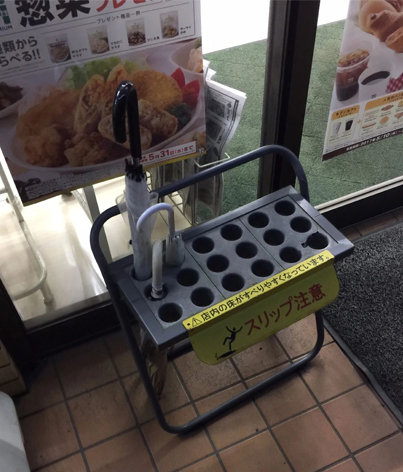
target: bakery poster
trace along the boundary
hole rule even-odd
[[[403,0],[351,0],[337,67],[336,77],[327,129],[323,161],[352,150],[403,133]]]
[[[121,175],[124,170],[124,159],[129,156],[129,144],[120,145],[115,142],[112,129],[112,108],[115,91],[120,81],[129,80],[136,86],[139,99],[142,150],[144,168],[197,156],[204,151],[206,137],[205,123],[203,71],[201,39],[200,0],[0,0],[0,146],[24,204],[31,203],[74,189]]]

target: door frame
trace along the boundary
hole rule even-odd
[[[28,338],[27,332],[23,322],[16,308],[1,279],[0,280],[0,339],[17,366],[22,373],[26,372],[34,368],[37,362],[37,357]]]
[[[305,114],[317,28],[320,0],[271,0],[270,5],[268,38],[261,138],[261,145],[276,144],[284,146],[293,151],[298,157],[300,150]],[[286,186],[295,184],[295,176],[291,165],[276,156],[267,156],[260,160],[258,182],[258,198]]]

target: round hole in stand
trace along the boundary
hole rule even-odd
[[[279,230],[275,229],[273,229],[265,232],[264,237],[265,242],[270,245],[273,246],[278,246],[282,244],[284,242],[285,238],[284,234]]]
[[[242,229],[238,226],[234,224],[228,224],[221,229],[221,236],[225,239],[229,241],[235,241],[241,238],[242,234]]]
[[[192,247],[194,251],[201,254],[205,254],[211,252],[214,248],[214,241],[211,239],[207,237],[199,237],[193,242]]]
[[[210,271],[218,273],[223,272],[227,269],[229,265],[229,261],[227,257],[220,255],[214,255],[209,258],[207,262],[207,266]]]
[[[158,313],[161,320],[167,323],[173,323],[179,321],[182,316],[182,308],[178,305],[174,303],[168,303],[160,307],[160,308]]]
[[[279,214],[283,216],[288,216],[292,215],[295,211],[295,206],[292,202],[285,200],[283,200],[278,202],[275,206],[275,211]]]
[[[243,288],[245,284],[244,278],[237,274],[227,274],[222,280],[222,285],[224,289],[230,292],[238,292],[243,289]]]
[[[250,259],[256,256],[256,255],[258,251],[257,246],[253,244],[248,242],[244,242],[239,244],[238,244],[236,248],[236,252],[238,256],[244,259]]]
[[[307,241],[307,245],[311,248],[317,250],[324,249],[329,245],[329,241],[327,237],[324,235],[318,232],[316,232],[308,237]]]
[[[213,293],[210,289],[202,287],[193,291],[191,295],[191,300],[193,304],[199,307],[206,307],[212,304],[214,300],[214,295]]]
[[[274,271],[274,267],[272,263],[266,260],[258,260],[254,262],[252,266],[252,270],[253,274],[259,277],[269,277]]]
[[[181,285],[187,287],[193,286],[197,283],[199,279],[199,275],[197,271],[193,269],[189,268],[180,271],[177,276],[177,282]]]
[[[298,262],[301,258],[302,256],[301,252],[297,249],[292,247],[286,247],[280,251],[280,256],[282,260],[288,263],[294,263]]]
[[[307,218],[303,217],[297,217],[292,219],[291,224],[291,228],[295,231],[300,233],[304,233],[309,231],[311,229],[312,225],[311,221]]]
[[[248,221],[251,226],[255,228],[262,228],[266,227],[269,223],[269,218],[265,213],[259,212],[254,212],[248,217]]]

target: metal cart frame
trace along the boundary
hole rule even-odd
[[[117,285],[110,271],[108,262],[101,249],[99,240],[104,224],[110,219],[120,214],[118,206],[114,206],[102,213],[96,220],[91,230],[90,240],[93,253],[101,271],[108,289],[120,323],[130,347],[131,352],[160,426],[169,433],[176,434],[186,434],[229,410],[244,401],[249,399],[297,371],[316,357],[323,345],[324,339],[324,327],[322,310],[316,312],[317,339],[313,348],[308,354],[269,378],[235,396],[217,407],[181,426],[174,426],[168,423],[163,412],[149,376],[147,368],[139,346],[131,329],[130,322],[124,311],[124,304]],[[188,186],[196,184],[203,180],[239,166],[256,159],[272,154],[280,155],[291,164],[299,181],[301,195],[309,202],[309,192],[307,180],[303,167],[296,156],[287,149],[276,145],[266,146],[208,169],[200,173],[191,176],[178,182],[172,183],[156,191],[160,198],[164,197]],[[168,349],[168,358],[173,359],[192,349],[190,342],[186,341]]]

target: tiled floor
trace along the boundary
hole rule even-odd
[[[260,396],[199,431],[180,438],[165,433],[155,420],[144,390],[121,333],[119,332],[55,356],[42,367],[29,393],[16,400],[29,461],[33,471],[56,472],[175,472],[249,472],[313,472],[320,471],[343,472],[403,472],[403,437],[397,424],[328,334],[323,349],[311,365]],[[242,354],[215,367],[209,367],[199,362],[192,352],[169,364],[166,389],[160,402],[172,424],[182,424],[212,408],[277,371],[310,349],[315,336],[314,317],[312,316],[256,346],[255,352]]]
[[[56,472],[308,472],[403,472],[403,430],[327,332],[323,349],[310,365],[268,391],[200,430],[184,437],[178,437],[165,433],[156,422],[135,366],[122,335],[118,332],[57,355],[42,366],[29,393],[16,400],[29,461],[33,471]],[[313,315],[216,367],[202,365],[191,352],[169,364],[166,387],[160,403],[170,423],[182,424],[212,408],[277,371],[309,351],[315,341],[315,321]],[[393,213],[387,222],[385,217],[367,223],[361,228],[351,228],[347,233],[351,240],[401,221],[403,213]]]

